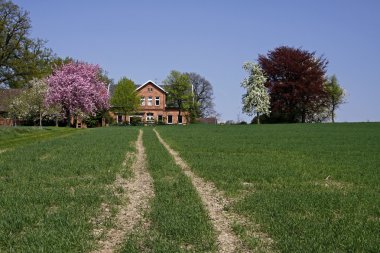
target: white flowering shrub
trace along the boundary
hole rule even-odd
[[[242,99],[243,107],[243,112],[251,116],[255,114],[259,117],[259,116],[264,114],[269,115],[270,111],[270,97],[268,91],[269,90],[265,87],[265,83],[267,80],[263,71],[259,65],[249,62],[248,62],[243,65],[243,69],[249,73],[249,76],[242,81],[241,86],[246,89],[246,93],[244,94]]]

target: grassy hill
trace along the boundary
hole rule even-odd
[[[0,252],[88,252],[94,245],[93,224],[89,221],[99,213],[101,203],[117,204],[118,200],[108,185],[115,180],[116,173],[121,173],[125,153],[133,151],[134,147],[129,144],[137,137],[137,128],[121,129],[93,129],[81,130],[61,128],[48,129],[28,128],[5,128],[0,130],[0,137],[7,145],[0,154]]]
[[[160,126],[156,128],[165,141],[188,163],[195,174],[214,184],[232,200],[232,205],[225,208],[247,218],[257,229],[274,240],[273,248],[281,252],[380,252],[380,123],[344,123],[336,124],[227,125],[223,126],[196,125],[186,126]],[[191,182],[176,165],[155,136],[152,127],[116,127],[80,130],[63,128],[0,128],[0,252],[29,252],[44,251],[67,252],[87,252],[96,247],[93,220],[102,216],[102,206],[108,205],[110,215],[105,222],[105,231],[115,226],[113,218],[122,201],[110,186],[118,174],[128,178],[132,176],[129,163],[123,164],[127,153],[135,152],[133,144],[137,138],[138,130],[143,129],[147,165],[154,182],[155,197],[151,202],[151,210],[143,216],[149,220],[150,227],[139,230],[123,240],[125,244],[120,247],[123,252],[206,251],[216,252],[217,248],[215,237],[209,218]],[[259,241],[245,224],[237,223],[232,228],[248,249],[255,249]]]
[[[166,127],[157,129],[174,149],[178,150],[197,174],[215,183],[217,187],[238,200],[234,207],[238,212],[248,216],[251,220],[260,224],[262,230],[269,234],[275,241],[277,250],[288,252],[316,252],[357,251],[380,252],[380,153],[380,123],[352,123],[350,124],[297,124],[229,126],[207,126],[197,125],[186,128]],[[235,228],[244,234],[243,228]]]

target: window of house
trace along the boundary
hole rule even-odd
[[[123,122],[123,118],[122,115],[117,115],[117,121],[118,123],[122,123]]]
[[[147,112],[146,121],[153,121],[154,120],[153,115],[153,113],[148,113]]]
[[[158,115],[158,118],[157,119],[158,123],[162,123],[163,121],[163,116],[162,115]]]
[[[153,90],[153,88],[148,88],[148,92],[152,92]]]
[[[150,95],[148,98],[148,106],[152,106],[152,98]]]
[[[145,97],[143,96],[142,95],[140,99],[141,103],[141,106],[145,106]]]
[[[178,115],[178,124],[182,124],[182,115]]]
[[[155,98],[155,105],[158,106],[160,105],[160,98],[161,97],[157,96]]]
[[[168,115],[167,118],[167,122],[168,124],[172,124],[173,122],[172,118],[173,120],[172,115]]]

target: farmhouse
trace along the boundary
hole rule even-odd
[[[175,124],[187,124],[187,119],[188,113],[180,111],[178,107],[172,106],[168,106],[166,102],[167,94],[164,88],[149,80],[143,84],[136,87],[136,90],[140,99],[140,107],[139,111],[132,115],[124,115],[120,112],[117,112],[117,108],[113,108],[111,115],[117,123],[130,122],[136,118],[140,120],[145,123],[152,123]]]

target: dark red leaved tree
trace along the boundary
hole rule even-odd
[[[266,86],[268,87],[271,99],[271,120],[279,122],[304,122],[315,121],[319,114],[325,108],[326,96],[323,86],[325,79],[326,69],[328,62],[324,57],[315,57],[315,52],[309,52],[305,50],[284,46],[276,48],[272,51],[269,51],[267,55],[259,55],[258,62],[266,74],[268,79]]]

